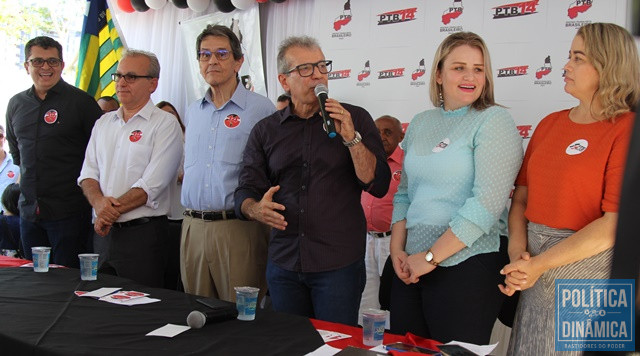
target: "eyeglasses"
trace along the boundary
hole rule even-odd
[[[141,75],[127,74],[114,73],[110,75],[112,76],[111,77],[114,82],[118,82],[121,78],[124,78],[125,82],[130,83],[136,82],[135,81],[139,78],[143,78],[152,79],[155,77],[147,75],[145,76]]]
[[[45,62],[51,67],[58,67],[62,62],[62,60],[58,58],[52,58],[54,57],[46,59],[40,58],[33,58],[27,61],[28,62],[34,67],[41,67],[43,66]]]
[[[223,49],[218,49],[214,51],[213,52],[208,50],[202,50],[197,53],[197,57],[200,62],[206,62],[210,60],[213,54],[217,58],[215,59],[222,60],[220,61],[225,60],[229,58],[231,53],[229,50]]]
[[[321,74],[326,74],[331,71],[332,65],[332,60],[323,60],[316,63],[309,63],[301,64],[286,72],[283,74],[289,74],[293,72],[293,71],[297,71],[301,77],[308,77],[312,75],[316,66]]]

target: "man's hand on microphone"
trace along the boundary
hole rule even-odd
[[[355,137],[355,130],[351,116],[349,112],[341,106],[341,105],[336,99],[328,98],[325,105],[325,109],[329,114],[331,118],[335,119],[336,132],[341,135],[344,141],[348,142],[352,141]]]
[[[285,211],[285,206],[279,203],[273,202],[273,195],[280,189],[279,185],[270,188],[264,195],[262,199],[257,202],[252,199],[246,199],[242,204],[241,211],[247,216],[253,220],[259,221],[274,228],[281,230],[285,230],[287,223],[284,218],[285,217],[275,210]]]

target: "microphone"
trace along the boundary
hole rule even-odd
[[[222,309],[222,308],[203,312],[195,310],[190,313],[187,318],[187,324],[192,328],[197,329],[201,328],[206,324],[214,323],[229,320],[236,319],[238,314],[237,309],[226,308]]]
[[[314,89],[314,93],[318,98],[323,119],[324,126],[327,133],[330,138],[334,138],[337,136],[334,119],[329,116],[325,109],[325,104],[328,97],[328,88],[323,84],[318,84]]]

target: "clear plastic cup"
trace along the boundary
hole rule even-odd
[[[238,312],[237,320],[250,321],[255,319],[255,317],[259,288],[251,287],[235,287],[236,295],[236,305]]]
[[[383,342],[385,326],[387,317],[387,313],[385,311],[377,309],[365,309],[362,313],[363,337],[363,344],[369,346],[374,346],[381,345]]]
[[[50,254],[51,247],[45,247],[39,246],[41,247],[32,247],[32,253],[33,267],[35,272],[48,272],[49,268]]]
[[[97,272],[98,260],[99,254],[84,253],[86,254],[79,254],[78,256],[80,261],[79,262],[80,265],[81,279],[82,280],[90,281],[97,280]]]

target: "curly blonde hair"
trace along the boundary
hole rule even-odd
[[[597,71],[599,75],[599,84],[592,100],[598,100],[603,108],[597,112],[591,112],[596,117],[613,118],[625,112],[632,111],[636,103],[640,98],[640,63],[636,44],[632,36],[626,29],[611,23],[593,23],[582,26],[575,35],[583,38],[587,58]]]

